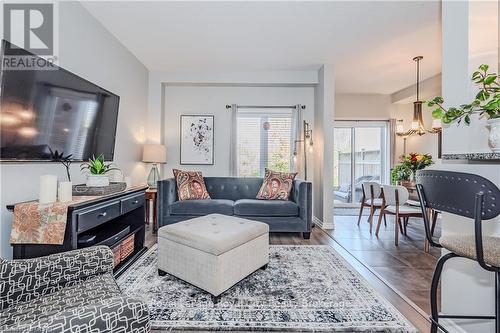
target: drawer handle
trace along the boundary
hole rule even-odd
[[[105,217],[107,214],[107,212],[103,212],[99,214],[98,217]]]
[[[138,204],[139,202],[140,201],[136,200],[131,203],[133,204]]]

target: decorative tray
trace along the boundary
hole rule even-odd
[[[111,182],[109,186],[95,187],[87,187],[86,184],[80,184],[74,185],[72,191],[74,196],[99,196],[112,194],[118,192],[124,191],[127,186],[125,182]]]

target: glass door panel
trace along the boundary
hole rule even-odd
[[[352,186],[351,182],[352,174],[352,133],[351,128],[334,128],[334,197],[335,203],[348,203],[352,202]]]
[[[386,182],[389,176],[388,163],[387,131],[388,127],[386,122],[364,121],[337,121],[334,127],[334,182],[333,186],[334,196],[334,204],[339,205],[347,204],[352,205],[359,204],[362,197],[362,183],[368,181],[374,181],[382,184]]]
[[[354,202],[360,202],[362,195],[362,183],[368,181],[381,182],[382,178],[381,169],[382,171],[382,157],[383,153],[382,144],[382,128],[378,127],[354,127],[355,145],[355,154],[354,158],[355,162],[354,181]]]

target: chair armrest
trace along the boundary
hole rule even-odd
[[[11,261],[3,260],[0,263],[0,309],[4,309],[19,302],[29,301],[34,298],[42,296],[55,291],[65,286],[68,282],[78,280],[83,280],[92,276],[113,272],[113,254],[109,247],[105,246],[96,246],[83,249],[75,250],[32,259],[12,260]]]
[[[177,199],[176,182],[174,178],[170,178],[164,180],[158,181],[158,185],[157,189],[158,193],[157,205],[157,209],[158,227],[165,225],[165,218],[170,215],[170,205],[176,201]]]
[[[299,217],[306,222],[307,230],[311,230],[312,226],[312,184],[313,183],[297,179],[293,183],[293,192],[292,199],[299,207]]]
[[[7,328],[6,332],[113,332],[126,332],[145,333],[150,332],[149,314],[147,305],[143,302],[129,297],[121,296],[106,299],[81,307],[73,308],[58,313],[31,324],[22,324]]]

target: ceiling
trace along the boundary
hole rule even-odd
[[[424,55],[421,74],[423,79],[441,72],[441,3],[437,1],[392,1],[280,2],[134,2],[100,1],[83,3],[87,10],[127,47],[150,70],[230,71],[293,70],[317,69],[322,63],[331,63],[336,65],[336,90],[342,93],[392,93],[414,83],[414,64],[411,59],[417,55]]]

